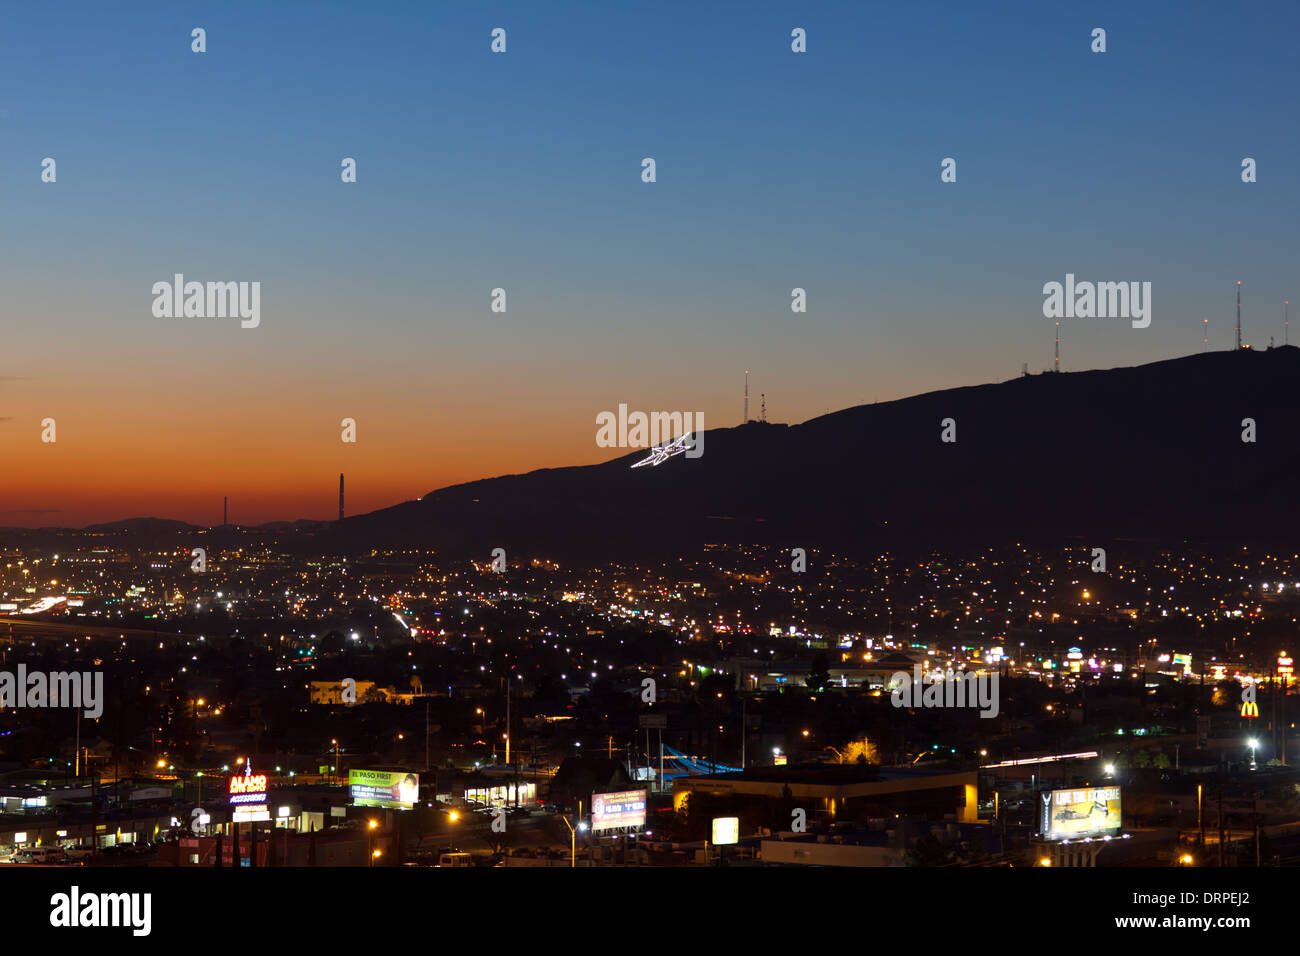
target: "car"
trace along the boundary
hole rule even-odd
[[[69,859],[65,851],[60,847],[32,847],[19,849],[14,855],[13,862],[17,863],[50,864],[67,863]]]

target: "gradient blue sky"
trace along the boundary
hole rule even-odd
[[[46,3],[7,7],[0,19],[0,432],[11,466],[0,470],[0,524],[78,523],[152,512],[206,522],[225,492],[245,506],[239,520],[331,516],[337,471],[348,471],[355,512],[385,505],[458,480],[610,458],[594,441],[596,412],[617,407],[703,411],[709,426],[738,422],[744,369],[775,420],[798,421],[844,406],[1004,378],[1050,366],[1054,325],[1042,316],[1042,285],[1073,271],[1080,279],[1152,281],[1153,324],[1141,331],[1120,320],[1066,320],[1062,332],[1065,370],[1135,364],[1199,350],[1206,315],[1214,347],[1231,346],[1235,280],[1242,280],[1246,339],[1259,347],[1282,338],[1282,299],[1296,297],[1297,141],[1296,4],[1149,3],[891,4],[837,3]],[[194,279],[262,281],[262,328],[219,320],[154,319],[150,285],[179,271]],[[340,446],[341,417],[358,418],[360,444]],[[40,418],[58,418],[58,447],[39,443]],[[489,291],[507,288],[509,313],[489,313]],[[357,158],[358,184],[339,182],[341,157]],[[793,286],[808,289],[809,313],[790,313]],[[1240,183],[1242,157],[1259,161],[1259,183]],[[808,30],[808,54],[790,53],[792,27]],[[657,159],[658,183],[640,182],[641,157]],[[489,32],[508,30],[508,53],[491,55]],[[939,162],[957,158],[958,183],[940,183]],[[208,53],[190,52],[192,27],[207,29]],[[58,183],[39,181],[44,156],[58,160]],[[1090,31],[1107,29],[1108,53],[1090,53]]]

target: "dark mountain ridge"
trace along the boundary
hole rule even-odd
[[[277,547],[318,554],[414,546],[485,561],[498,546],[513,558],[538,554],[589,565],[690,556],[708,543],[747,543],[784,548],[829,549],[852,555],[1051,542],[1099,545],[1122,539],[1276,544],[1293,548],[1300,539],[1300,348],[1208,352],[1134,367],[1023,376],[1006,382],[950,389],[835,412],[792,426],[758,423],[708,430],[702,458],[675,456],[657,467],[630,468],[647,453],[640,448],[606,462],[485,479],[434,490],[422,498],[337,522],[274,522],[249,529],[226,525],[206,531],[210,543],[240,543],[250,533],[274,538]],[[151,543],[201,530],[182,522],[147,517],[92,526],[84,531]],[[13,535],[61,537],[75,531],[10,529]],[[956,442],[941,442],[942,421],[954,420]],[[1243,418],[1255,421],[1256,441],[1243,442]]]
[[[486,559],[493,548],[596,562],[688,554],[708,542],[736,542],[872,553],[884,547],[924,549],[1058,538],[1085,541],[1125,538],[1295,541],[1300,524],[1296,481],[1300,463],[1300,348],[1283,347],[1260,351],[1211,352],[1129,368],[1025,376],[1001,383],[937,391],[886,403],[853,407],[789,427],[758,424],[708,430],[702,458],[675,457],[656,467],[630,468],[647,453],[641,449],[604,463],[492,478],[436,490],[421,499],[346,520],[321,536],[330,547],[350,551],[371,547],[420,546]],[[941,442],[941,421],[955,421],[956,442]],[[1255,421],[1256,442],[1241,440],[1246,417]]]

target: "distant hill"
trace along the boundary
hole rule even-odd
[[[140,517],[86,526],[83,530],[90,533],[113,534],[121,533],[145,535],[164,535],[182,531],[196,530],[200,527],[178,520],[150,517]]]
[[[755,423],[707,431],[703,457],[691,461],[679,455],[656,467],[630,468],[643,449],[597,465],[535,471],[442,488],[413,501],[336,523],[318,537],[318,545],[352,551],[374,547],[419,546],[487,559],[493,548],[596,562],[673,555],[721,540],[863,552],[1063,538],[1102,543],[1117,538],[1292,540],[1300,528],[1300,348],[1284,347],[1263,351],[1211,352],[1129,368],[1026,376],[996,384],[936,391],[890,402],[849,408],[789,427]],[[940,442],[941,420],[956,420],[956,443]],[[1241,441],[1244,417],[1256,420],[1257,442]]]
[[[1001,383],[936,391],[890,402],[853,407],[791,426],[756,423],[707,431],[702,458],[673,457],[657,467],[630,468],[647,453],[641,448],[601,464],[534,471],[451,486],[398,505],[338,522],[281,521],[250,528],[229,525],[207,530],[205,540],[218,545],[246,542],[248,534],[273,535],[277,546],[306,553],[361,552],[376,548],[419,547],[486,561],[497,546],[511,555],[544,555],[589,564],[691,555],[708,543],[750,543],[861,554],[1031,542],[1101,545],[1121,539],[1277,544],[1295,549],[1300,530],[1300,347],[1208,353],[1128,368],[1025,376]],[[84,528],[146,545],[188,538],[199,527],[170,519],[135,518]],[[13,528],[5,535],[55,542],[76,531]],[[956,443],[941,442],[941,421],[955,419]],[[1245,418],[1255,420],[1256,442],[1241,441]]]

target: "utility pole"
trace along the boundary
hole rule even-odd
[[[1225,835],[1222,800],[1223,798],[1223,791],[1222,770],[1220,770],[1217,791],[1217,798],[1218,826],[1219,831],[1218,864],[1221,869],[1225,864]]]
[[[1261,831],[1258,806],[1259,794],[1258,790],[1254,790],[1252,793],[1254,831],[1255,841],[1255,866],[1258,868],[1261,864]]]
[[[1274,753],[1279,752],[1277,736],[1279,732],[1278,721],[1278,712],[1277,663],[1275,659],[1270,666],[1270,686],[1272,701],[1272,712],[1270,722],[1270,734],[1272,741]]]

